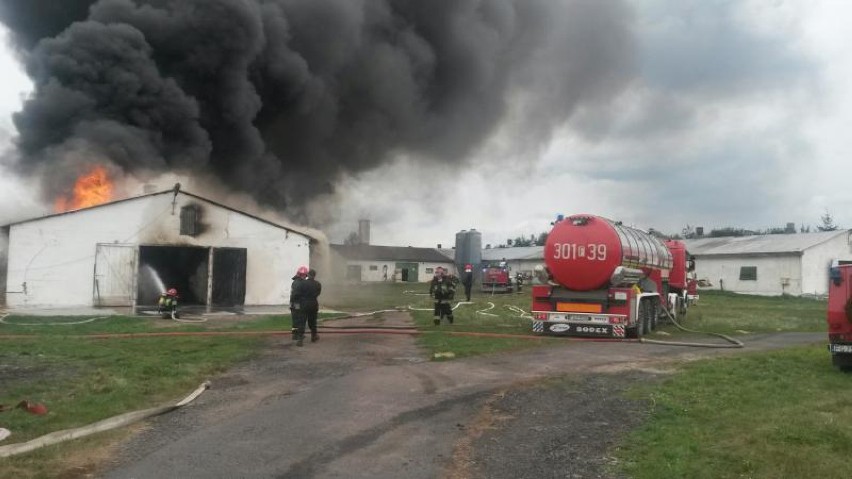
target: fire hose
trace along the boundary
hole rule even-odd
[[[663,308],[667,316],[677,328],[683,331],[688,332],[715,336],[723,339],[731,344],[706,343],[667,341],[640,338],[638,342],[665,345],[678,346],[698,347],[711,348],[743,348],[744,344],[740,341],[724,334],[712,332],[693,330],[682,326],[667,309]]]
[[[146,409],[122,414],[105,419],[86,426],[53,432],[23,443],[0,446],[0,458],[6,457],[32,451],[43,447],[105,431],[125,426],[148,418],[166,413],[182,407],[194,400],[210,386],[210,382],[206,381],[184,399],[174,404]]]

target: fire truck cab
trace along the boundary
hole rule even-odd
[[[829,275],[829,296],[827,314],[829,344],[828,349],[831,354],[833,364],[844,371],[852,371],[852,264],[832,265]]]

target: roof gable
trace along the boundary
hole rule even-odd
[[[89,211],[100,208],[105,208],[117,204],[141,200],[156,196],[168,194],[175,194],[175,189],[168,190],[130,197],[93,206],[59,213],[50,214],[36,218],[32,218],[11,223],[2,227],[9,227],[56,217],[75,214],[84,211]],[[253,219],[262,222],[271,226],[293,232],[304,236],[310,239],[316,239],[312,235],[291,226],[285,226],[263,218],[209,199],[180,189],[177,193],[209,204]]]

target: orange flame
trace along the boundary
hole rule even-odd
[[[110,201],[113,193],[113,185],[105,168],[101,166],[96,166],[87,173],[79,177],[76,182],[71,196],[57,198],[54,205],[57,212],[62,212],[94,206]]]

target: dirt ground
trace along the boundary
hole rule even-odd
[[[213,388],[187,407],[150,421],[144,430],[119,446],[117,455],[98,466],[96,476],[110,478],[215,477],[338,478],[614,478],[610,450],[629,430],[644,421],[649,405],[624,398],[623,391],[632,384],[663,379],[671,362],[728,354],[738,351],[700,350],[631,343],[565,343],[541,349],[444,362],[430,362],[411,336],[396,334],[345,334],[325,332],[320,342],[297,349],[288,339],[273,338],[260,356],[213,380]],[[750,337],[746,351],[823,341],[821,334],[782,334]],[[411,319],[404,313],[387,313],[383,317],[343,320],[338,325],[408,325]]]

